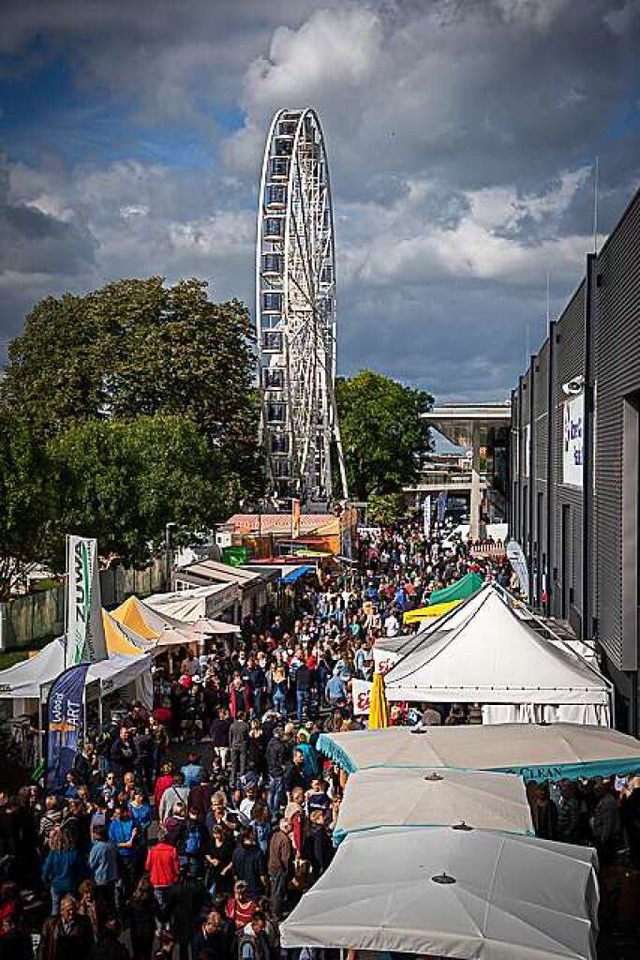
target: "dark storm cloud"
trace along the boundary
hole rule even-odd
[[[3,165],[0,169],[0,271],[17,275],[45,274],[54,276],[60,274],[72,275],[85,270],[92,263],[95,247],[93,239],[88,231],[76,223],[63,221],[36,208],[23,203],[12,203],[9,194],[9,178],[7,169]]]
[[[546,276],[550,272],[551,313],[557,312],[580,279],[593,231],[593,161],[600,157],[599,228],[603,234],[612,228],[640,179],[640,0],[375,0],[360,2],[297,0],[140,0],[136,3],[15,1],[4,5],[0,47],[7,55],[6,67],[28,77],[46,57],[64,57],[80,97],[83,90],[119,106],[128,123],[127,136],[143,140],[151,128],[169,139],[175,162],[141,162],[139,153],[115,162],[109,154],[52,171],[39,159],[11,167],[11,212],[0,228],[21,239],[2,280],[6,316],[26,302],[34,264],[41,263],[52,288],[83,287],[125,274],[198,275],[212,279],[218,296],[241,295],[252,304],[254,215],[257,177],[268,121],[278,107],[312,104],[321,114],[330,156],[336,219],[339,288],[340,368],[348,373],[366,364],[435,391],[440,396],[503,397],[513,383],[526,355],[543,338]],[[196,170],[189,162],[191,139],[198,135],[212,160]],[[40,274],[31,286],[35,301],[47,287]]]

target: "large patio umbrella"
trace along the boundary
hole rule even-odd
[[[388,705],[386,699],[384,688],[384,682],[382,674],[378,672],[374,674],[373,683],[371,691],[368,727],[370,729],[386,728],[389,724]]]
[[[321,734],[317,742],[317,749],[348,772],[371,767],[443,767],[486,770],[521,774],[526,779],[559,780],[563,778],[591,777],[640,772],[640,742],[633,737],[612,729],[593,725],[566,723],[544,725],[514,724],[427,727],[416,733],[405,727],[391,727],[385,730]]]
[[[346,835],[380,829],[454,825],[463,823],[472,827],[533,835],[534,829],[523,781],[519,776],[488,772],[416,768],[373,768],[358,771],[349,777],[333,836],[339,843]]]
[[[598,897],[595,850],[589,848],[479,830],[458,830],[448,827],[349,836],[340,846],[331,865],[281,926],[282,945],[287,948],[316,947],[398,952],[476,960],[594,960]]]

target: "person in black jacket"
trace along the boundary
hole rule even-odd
[[[11,914],[5,917],[0,928],[0,960],[33,960],[33,949],[31,935],[18,924],[14,915]]]
[[[131,960],[129,951],[119,939],[121,931],[120,923],[117,918],[113,917],[107,920],[98,936],[97,942],[91,948],[88,954],[88,960]]]
[[[264,894],[266,885],[266,866],[265,859],[257,843],[255,831],[249,827],[242,830],[239,843],[234,851],[232,858],[232,865],[235,878],[246,882],[248,891],[250,897],[256,899]]]
[[[325,871],[331,863],[335,852],[331,838],[328,831],[322,811],[314,810],[311,814],[309,820],[309,827],[303,845],[303,858],[309,861],[310,867],[310,880],[313,884]]]
[[[306,787],[306,782],[304,774],[304,755],[299,749],[294,749],[292,760],[286,765],[283,776],[283,785],[290,800],[291,794],[295,787],[300,787],[304,790]]]
[[[203,923],[198,925],[196,933],[193,940],[192,949],[193,960],[200,960],[204,957],[211,956],[219,960],[234,960],[234,936],[221,912],[217,909],[213,909],[207,915]]]
[[[129,730],[126,726],[121,726],[118,737],[113,743],[110,750],[110,758],[112,766],[119,780],[122,780],[125,772],[133,772],[137,757],[137,752]]]
[[[313,680],[313,675],[311,671],[304,662],[298,668],[295,674],[296,698],[297,720],[300,725],[303,720],[304,711],[309,715],[310,707],[310,697]]]
[[[133,960],[151,960],[155,935],[156,915],[156,902],[150,880],[146,877],[142,877],[139,881],[129,903],[130,929],[133,956]]]
[[[190,877],[187,868],[181,866],[180,875],[178,882],[170,886],[168,893],[168,908],[172,932],[179,947],[179,954],[180,960],[189,960],[189,948],[193,933],[194,921],[202,908],[205,898],[205,891],[203,885]]]
[[[274,729],[272,737],[267,744],[265,760],[269,777],[269,785],[268,804],[272,817],[276,816],[283,802],[284,791],[283,782],[285,767],[286,749],[282,739],[283,728],[278,726]]]

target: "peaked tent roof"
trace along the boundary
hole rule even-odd
[[[391,668],[385,678],[387,698],[392,701],[407,701],[553,704],[610,704],[610,684],[598,671],[577,655],[543,638],[516,615],[498,591],[487,584],[478,595],[479,599],[454,611],[446,629],[425,634],[423,640]],[[450,628],[454,619],[457,627]]]
[[[483,601],[485,590],[496,590],[495,584],[483,584],[484,589],[476,592],[466,599],[457,603],[435,620],[426,620],[415,633],[403,634],[392,638],[382,637],[377,640],[375,646],[404,656],[425,645],[428,639],[446,635],[452,630],[456,630],[467,621],[469,615],[479,607]]]
[[[120,654],[126,656],[137,656],[153,647],[153,644],[121,624],[103,608],[102,615],[107,647],[109,654]]]
[[[0,697],[34,699],[40,699],[41,687],[51,684],[65,669],[64,641],[61,637],[46,645],[34,658],[15,665],[0,673]],[[151,662],[150,657],[137,650],[135,656],[128,656],[121,653],[110,653],[108,658],[90,665],[87,675],[87,685],[98,679],[102,684],[112,690],[128,684],[142,674],[150,670]]]
[[[430,596],[429,605],[433,605],[451,602],[455,600],[462,600],[471,596],[475,593],[482,587],[484,582],[482,578],[477,572],[469,572],[459,580],[440,590],[434,591]]]
[[[153,611],[172,626],[180,626],[184,627],[206,618],[213,620],[211,612],[213,599],[228,588],[226,583],[216,583],[211,585],[185,590],[156,594],[147,597],[143,602],[143,606]]]
[[[112,611],[113,618],[136,633],[144,639],[150,641],[157,641],[162,631],[160,625],[152,626],[145,614],[145,609],[142,603],[136,596],[132,595],[125,600],[122,604]]]

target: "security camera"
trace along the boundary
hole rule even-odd
[[[585,379],[583,375],[578,375],[562,385],[563,392],[568,396],[575,396],[580,394],[584,387],[584,381]]]

